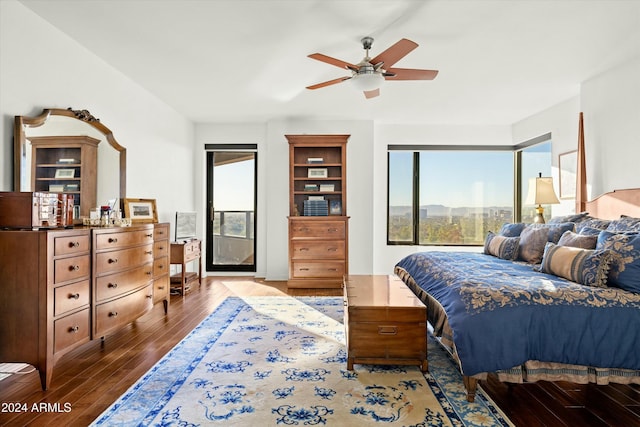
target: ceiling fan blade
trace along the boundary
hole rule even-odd
[[[308,55],[309,59],[310,58],[336,66],[343,69],[348,69],[356,72],[359,68],[358,66],[335,58],[330,57],[326,55],[318,53]]]
[[[380,88],[369,91],[365,91],[363,92],[366,98],[368,99],[379,96],[380,94]]]
[[[413,50],[418,47],[418,44],[410,40],[404,38],[399,41],[378,55],[370,61],[372,64],[376,64],[380,62],[384,62],[385,68],[389,68]]]
[[[392,73],[396,75],[385,75],[385,79],[390,81],[397,80],[434,80],[438,73],[438,70],[405,69],[401,68],[391,68],[386,70],[388,73]]]
[[[316,89],[328,86],[339,83],[346,80],[351,79],[351,78],[352,77],[348,76],[347,77],[343,77],[324,82],[309,86],[305,87],[308,89]]]

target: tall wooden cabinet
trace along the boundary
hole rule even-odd
[[[74,216],[77,220],[81,216],[89,216],[90,209],[96,206],[97,184],[97,160],[99,140],[88,136],[45,136],[29,138],[32,148],[31,187],[32,191],[45,192],[51,192],[73,194],[75,203]]]
[[[343,276],[348,273],[348,232],[346,166],[346,145],[350,135],[286,135],[289,144],[290,176],[289,193],[289,275],[288,286],[294,288],[341,288]]]

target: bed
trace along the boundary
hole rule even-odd
[[[566,381],[578,383],[640,383],[640,234],[640,189],[614,191],[586,204],[586,212],[581,219],[590,221],[578,232],[578,215],[571,221],[526,228],[527,233],[547,237],[539,262],[514,259],[507,242],[524,242],[524,230],[511,236],[509,227],[497,234],[502,252],[491,249],[494,236],[489,236],[482,253],[462,252],[423,252],[410,255],[397,262],[395,272],[428,307],[428,319],[434,334],[456,359],[463,375],[468,400],[473,402],[478,380],[484,380],[490,372],[503,382]],[[593,236],[599,246],[591,250],[563,245],[558,236],[581,239],[582,233]],[[600,223],[600,228],[589,227]]]

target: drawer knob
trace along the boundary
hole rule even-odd
[[[150,255],[152,255],[153,252],[151,251],[146,251],[143,253]]]
[[[113,237],[110,237],[108,240],[109,243],[117,243],[118,241],[118,239]]]
[[[337,251],[337,247],[331,247],[326,250],[330,252],[335,252]]]
[[[307,227],[303,227],[299,229],[299,230],[303,232],[307,232],[311,230]]]
[[[163,286],[158,286],[158,290],[163,290],[166,288]]]
[[[153,237],[153,234],[146,234],[146,237],[151,238]]]
[[[397,327],[395,326],[379,326],[378,329],[378,334],[381,335],[396,335],[397,333]]]
[[[79,330],[80,329],[78,325],[70,327],[69,328],[68,332],[71,333],[77,333]]]
[[[149,276],[153,274],[152,273],[151,271],[147,271],[145,274]]]
[[[118,287],[118,284],[116,283],[108,283],[107,287],[110,288],[114,289]]]
[[[108,316],[111,317],[116,317],[118,316],[118,312],[109,312]]]
[[[69,247],[72,248],[76,248],[80,246],[80,243],[76,241],[74,242],[69,242]]]
[[[309,251],[309,248],[305,248],[307,247],[303,248],[300,248],[300,252],[307,251]]]
[[[328,228],[328,232],[337,232],[338,230],[337,228],[333,227],[332,228]]]
[[[118,262],[118,259],[111,259],[111,257],[108,261],[109,264],[113,264]]]
[[[149,299],[153,298],[153,295],[147,295],[146,297]]]
[[[77,265],[71,265],[73,266],[69,266],[69,271],[79,271],[80,269],[81,268]]]
[[[338,271],[338,269],[336,268],[329,268],[326,270],[331,271]]]
[[[80,296],[79,292],[74,294],[69,294],[69,299],[73,299],[78,300]]]
[[[303,271],[309,271],[309,268],[301,268],[298,270]]]

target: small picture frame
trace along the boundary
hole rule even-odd
[[[74,178],[75,176],[75,169],[56,169],[55,174],[55,178],[58,179],[63,179]]]
[[[155,199],[142,199],[124,198],[124,209],[125,217],[130,218],[132,223],[157,223],[158,219]]]
[[[328,176],[328,169],[326,168],[309,168],[308,171],[308,178],[327,178]]]
[[[342,207],[341,200],[339,199],[331,199],[329,202],[329,214],[332,215],[342,215]]]

